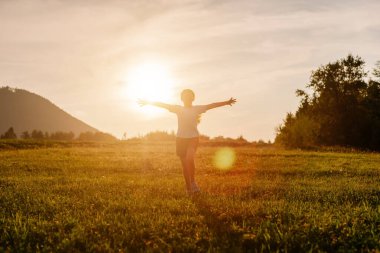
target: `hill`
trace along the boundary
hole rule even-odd
[[[13,127],[18,136],[24,131],[28,131],[39,130],[50,133],[60,131],[67,132],[71,131],[77,135],[82,132],[94,132],[99,131],[80,120],[72,116],[58,107],[48,100],[38,95],[25,90],[6,87],[2,87],[0,90],[0,133],[5,132],[9,127]]]

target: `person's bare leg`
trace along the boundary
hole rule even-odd
[[[185,179],[186,187],[187,191],[190,192],[191,190],[191,184],[189,171],[188,167],[189,168],[187,164],[187,159],[185,155],[184,157],[180,157],[182,165],[184,178]]]
[[[186,160],[186,165],[188,169],[189,173],[189,175],[190,185],[194,183],[195,183],[195,164],[194,160],[195,156],[195,149],[190,147],[187,153]]]

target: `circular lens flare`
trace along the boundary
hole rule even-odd
[[[234,164],[236,157],[235,151],[231,148],[224,147],[226,148],[221,148],[218,150],[216,152],[213,159],[213,163],[215,167],[221,170],[227,170],[231,168]]]

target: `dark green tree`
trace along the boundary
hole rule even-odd
[[[364,148],[374,148],[377,144],[373,141],[378,135],[377,130],[378,104],[378,82],[374,81],[366,81],[368,73],[364,69],[365,62],[360,57],[349,55],[347,57],[332,63],[320,67],[311,74],[310,81],[306,86],[309,93],[303,90],[297,90],[296,95],[302,99],[296,114],[288,114],[282,125],[278,127],[277,132],[276,142],[284,144],[291,147],[301,147],[321,145],[333,145],[348,146]],[[374,76],[380,77],[380,63],[373,72]]]
[[[0,136],[1,139],[17,139],[17,136],[14,131],[13,127],[10,127],[5,133]]]
[[[73,132],[65,132],[57,131],[59,132],[52,133],[49,138],[52,140],[59,140],[66,141],[70,141],[74,139],[75,135]]]
[[[108,142],[112,142],[117,141],[117,138],[110,134],[101,132],[83,132],[78,136],[77,140],[82,141],[93,141]]]
[[[369,146],[373,149],[380,149],[380,61],[378,61],[373,71],[374,80],[370,80],[367,91],[367,95],[365,101],[365,106],[368,111],[368,116],[371,120],[371,126],[368,132],[370,142]]]
[[[24,139],[30,139],[31,138],[29,132],[28,131],[24,131],[21,135],[21,138]]]
[[[375,65],[375,67],[372,73],[375,78],[376,78],[378,79],[374,79],[379,82],[380,82],[380,61],[377,61]]]
[[[44,139],[44,135],[42,131],[38,130],[33,130],[31,134],[31,138],[34,139]]]

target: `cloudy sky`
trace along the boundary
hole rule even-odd
[[[250,140],[274,139],[275,127],[279,125],[287,112],[295,111],[299,102],[294,91],[305,86],[312,70],[323,64],[345,57],[349,53],[361,56],[367,63],[368,71],[380,57],[380,1],[326,0],[315,1],[301,0],[210,0],[201,1],[171,0],[157,1],[149,0],[111,1],[6,0],[0,0],[0,86],[8,86],[26,89],[45,97],[66,111],[100,130],[109,132],[120,138],[125,131],[129,137],[155,130],[176,130],[176,116],[165,112],[153,113],[135,105],[136,97],[131,96],[137,84],[131,84],[131,76],[136,75],[136,69],[143,70],[154,79],[158,75],[143,67],[150,64],[165,72],[165,80],[171,83],[170,90],[163,89],[163,97],[171,103],[180,103],[179,94],[182,88],[191,88],[196,92],[196,104],[203,104],[227,99],[232,96],[238,98],[236,106],[216,109],[205,114],[199,127],[202,133],[212,136],[223,135],[233,137],[241,135]],[[153,90],[161,90],[155,86]]]

